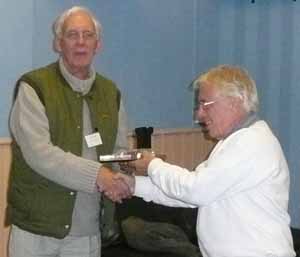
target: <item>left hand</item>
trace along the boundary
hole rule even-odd
[[[144,150],[143,152],[142,150],[142,158],[137,160],[128,162],[126,164],[122,164],[127,168],[131,169],[135,175],[146,176],[148,175],[148,166],[151,161],[155,158],[155,154],[151,151]],[[121,170],[122,168],[124,166],[121,166]]]

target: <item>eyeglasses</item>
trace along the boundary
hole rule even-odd
[[[206,110],[208,107],[209,106],[215,103],[216,101],[216,100],[214,101],[201,101],[197,102],[196,108],[194,109],[199,110],[201,108],[202,110]]]
[[[72,30],[65,32],[63,35],[65,38],[71,41],[76,41],[80,39],[81,38],[86,41],[90,41],[95,39],[96,37],[96,33],[91,31],[79,31]]]

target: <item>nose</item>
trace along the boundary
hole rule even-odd
[[[84,34],[83,33],[79,33],[78,35],[77,42],[81,44],[85,42]]]
[[[201,121],[205,116],[205,112],[202,107],[203,106],[199,106],[197,110],[197,118]]]

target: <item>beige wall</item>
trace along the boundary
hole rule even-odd
[[[152,147],[155,152],[166,155],[167,162],[183,166],[189,169],[193,169],[196,165],[205,159],[212,148],[214,144],[214,142],[206,140],[200,129],[157,129],[152,136]],[[6,201],[9,170],[11,159],[11,140],[7,138],[0,138],[0,213],[0,219],[1,223],[0,228],[0,257],[8,257],[7,252],[7,244],[9,232],[9,228],[4,226],[5,218],[5,211],[7,203]],[[127,137],[131,148],[135,148],[135,138],[132,134]]]
[[[11,159],[11,151],[10,146],[11,140],[6,138],[1,138],[0,141],[0,196],[0,223],[1,221],[0,230],[0,257],[7,257],[7,241],[9,232],[9,228],[5,226],[5,214],[6,204],[7,188],[8,182],[9,170]]]

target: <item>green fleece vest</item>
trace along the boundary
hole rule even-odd
[[[103,144],[97,147],[97,154],[107,154],[112,153],[115,143],[118,124],[118,115],[120,99],[120,92],[112,82],[97,74],[95,80],[89,93],[85,96],[73,91],[62,75],[59,69],[58,63],[54,63],[47,66],[28,73],[22,76],[16,86],[22,81],[26,82],[33,87],[44,106],[49,122],[51,142],[65,151],[81,156],[82,146],[82,119],[83,99],[85,99],[89,107],[92,126],[100,132]],[[13,159],[11,169],[11,173],[10,188],[8,198],[8,218],[11,223],[17,225],[22,229],[33,233],[58,238],[63,238],[69,233],[72,216],[76,195],[71,189],[64,187],[45,178],[29,167],[24,159],[19,147],[15,141],[13,143]]]

